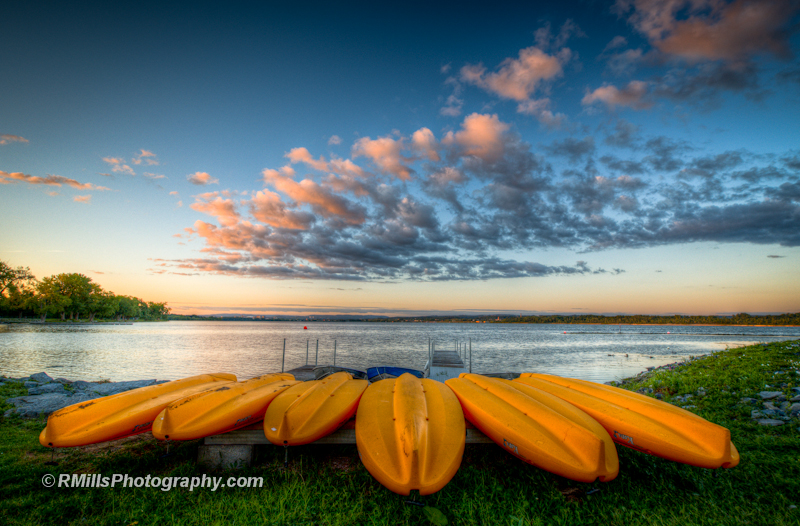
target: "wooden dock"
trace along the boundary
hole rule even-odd
[[[433,349],[432,358],[429,368],[428,377],[434,380],[442,382],[451,378],[457,378],[462,373],[470,372],[465,366],[461,357],[456,351],[442,351]]]

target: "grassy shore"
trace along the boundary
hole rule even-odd
[[[754,406],[740,401],[764,390],[779,390],[792,397],[791,388],[800,384],[800,342],[784,342],[726,350],[676,367],[654,370],[623,383],[630,390],[650,389],[672,402],[682,395],[693,394],[690,410],[729,429],[742,458],[739,467],[727,470],[709,470],[682,465],[619,447],[620,475],[610,483],[576,483],[524,464],[494,445],[468,445],[459,472],[443,490],[429,497],[411,496],[442,512],[450,524],[546,525],[602,524],[607,525],[800,525],[800,459],[800,422],[796,418],[779,427],[762,427],[749,418]],[[169,452],[149,434],[116,442],[58,452],[56,465],[47,465],[52,453],[38,444],[38,435],[46,421],[0,418],[0,524],[172,524],[301,525],[324,524],[431,524],[421,507],[408,505],[373,479],[359,461],[355,446],[307,446],[290,449],[290,469],[283,470],[283,450],[266,446],[258,451],[252,467],[232,472],[208,473],[215,476],[264,477],[262,488],[174,489],[166,493],[157,488],[72,489],[43,487],[42,478],[48,474],[95,473],[105,475],[200,477],[203,473],[194,463],[198,441],[171,445]],[[20,386],[0,386],[0,415],[8,408],[4,398],[25,394]],[[707,395],[696,396],[702,386]]]

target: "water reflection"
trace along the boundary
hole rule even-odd
[[[228,372],[244,378],[280,369],[284,337],[286,341],[286,369],[305,364],[307,347],[310,364],[314,362],[318,340],[318,363],[332,363],[335,339],[337,365],[359,368],[375,365],[396,365],[422,369],[426,363],[429,338],[440,349],[460,349],[467,356],[470,340],[472,347],[472,367],[474,372],[533,371],[550,373],[602,382],[635,374],[648,367],[662,365],[738,344],[800,338],[800,328],[744,327],[543,325],[390,323],[207,322],[168,322],[113,326],[60,326],[16,325],[0,326],[0,373],[10,376],[23,376],[44,370],[54,377],[94,380],[124,380],[146,378],[173,379],[209,372]]]

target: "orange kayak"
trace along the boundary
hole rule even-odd
[[[545,391],[566,401],[585,412],[601,424],[617,444],[670,460],[705,468],[734,467],[739,463],[739,453],[731,442],[729,430],[706,420],[690,412],[647,396],[603,384],[543,374],[525,373],[513,382]]]
[[[442,383],[428,379],[420,379],[407,372],[395,379],[384,379],[369,385],[358,406],[355,426],[357,447],[363,464],[374,478],[393,492],[405,495],[416,489],[424,496],[439,491],[452,479],[460,465],[465,445],[465,421],[458,399],[449,387]]]
[[[446,384],[454,391],[460,402],[466,419],[504,449],[525,462],[570,479],[583,482],[610,481],[617,476],[619,468],[618,456],[613,442],[603,428],[587,414],[568,403],[541,390],[504,379],[487,377],[476,374],[462,373],[459,378],[446,380]]]
[[[159,440],[193,440],[234,430],[261,421],[270,403],[284,390],[298,383],[290,373],[277,373],[264,375],[240,382],[220,386],[173,401],[155,419],[152,429],[153,435]]]
[[[149,431],[157,415],[172,401],[216,387],[235,382],[236,376],[229,374],[220,373],[200,375],[156,385],[149,386],[77,404],[60,409],[49,416],[46,428],[40,433],[39,442],[46,447],[69,447],[80,446],[117,439]]]

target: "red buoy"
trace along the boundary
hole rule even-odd
[[[304,326],[304,330],[307,330],[307,326]]]

